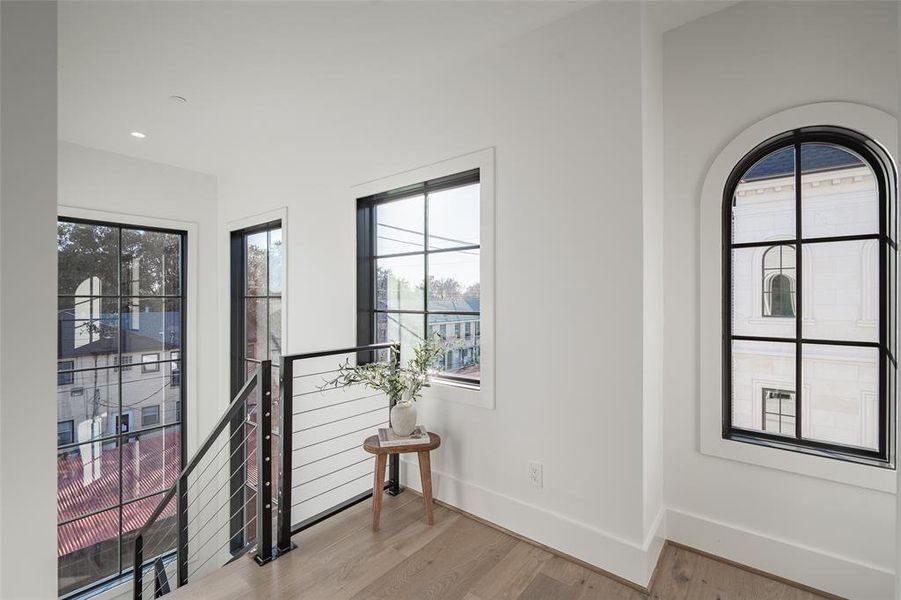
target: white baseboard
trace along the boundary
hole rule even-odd
[[[894,573],[882,568],[773,537],[678,510],[668,507],[666,517],[666,535],[669,540],[814,588],[854,600],[889,600],[894,597]]]
[[[445,503],[587,563],[644,588],[648,585],[664,542],[664,516],[662,512],[644,543],[638,544],[544,508],[536,506],[433,470],[433,496]],[[402,484],[421,492],[417,462],[401,460]]]

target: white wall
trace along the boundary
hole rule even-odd
[[[664,220],[663,163],[663,74],[662,35],[657,22],[649,13],[649,7],[643,9],[642,36],[642,210],[643,232],[643,406],[642,410],[643,506],[643,534],[647,544],[661,544],[663,539],[660,524],[664,517],[663,476],[663,436],[662,429],[663,407],[663,319],[664,315],[663,278],[663,234]],[[658,534],[656,541],[648,538]],[[657,555],[657,551],[651,553],[654,559]]]
[[[606,3],[589,8],[483,54],[462,65],[408,74],[418,85],[361,90],[365,98],[341,122],[322,122],[290,140],[273,139],[271,153],[244,162],[241,170],[220,176],[221,224],[278,207],[287,206],[289,218],[289,352],[337,347],[355,342],[355,205],[350,186],[491,146],[496,147],[496,296],[497,374],[496,410],[426,399],[419,406],[425,424],[443,435],[444,445],[433,458],[436,495],[482,517],[645,585],[649,575],[645,538],[642,423],[643,409],[642,336],[643,302],[642,14],[638,3]],[[527,476],[529,459],[544,462],[544,489],[530,487]],[[537,319],[554,322],[538,334],[520,325]],[[414,464],[405,482],[418,488]],[[659,490],[649,495],[659,508]]]
[[[221,327],[227,320],[227,313],[220,318],[217,291],[217,182],[213,176],[60,141],[59,146],[59,212],[66,216],[90,216],[73,209],[99,211],[94,218],[188,230],[188,284],[185,316],[187,320],[186,367],[185,373],[188,390],[186,413],[189,455],[194,445],[209,431],[228,399],[219,399],[219,344],[228,342]]]
[[[666,399],[664,424],[667,537],[832,592],[853,597],[885,598],[891,596],[895,561],[894,519],[895,499],[891,494],[707,456],[699,454],[698,376],[698,327],[701,319],[717,317],[698,313],[698,209],[701,186],[711,162],[727,142],[752,123],[785,108],[819,101],[838,100],[862,103],[895,114],[898,94],[898,26],[895,3],[844,2],[824,3],[756,3],[749,1],[664,34],[665,210],[665,339],[664,386]]]
[[[0,129],[2,133],[2,155],[0,185],[0,379],[0,577],[0,598],[48,598],[56,595],[55,568],[55,534],[54,403],[47,400],[53,397],[54,333],[56,262],[54,242],[56,181],[56,90],[57,26],[55,2],[4,2],[0,11],[0,79]]]

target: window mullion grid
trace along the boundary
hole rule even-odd
[[[796,326],[795,357],[795,438],[799,440],[802,438],[802,390],[803,314],[803,287],[802,280],[803,276],[802,241],[803,237],[802,224],[802,193],[801,182],[802,172],[800,130],[795,135],[794,175],[795,189],[795,228],[796,232],[795,249],[795,267],[796,289],[795,300],[796,308],[795,312]]]

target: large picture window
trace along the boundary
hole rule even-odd
[[[472,386],[479,386],[481,373],[480,238],[480,190],[479,169],[432,180],[360,199],[358,203],[358,343],[401,342],[403,363],[411,357],[413,348],[427,335],[440,338],[445,350],[435,365],[438,378]]]
[[[885,466],[892,464],[895,360],[896,213],[894,167],[882,147],[854,131],[831,127],[813,127],[786,132],[761,144],[735,167],[725,190],[723,223],[724,247],[724,413],[723,434],[726,438]]]
[[[163,493],[174,484],[184,461],[183,427],[180,410],[184,388],[171,386],[171,374],[184,372],[180,351],[184,343],[185,269],[185,232],[62,219],[58,223],[58,318],[58,590],[61,597],[120,576],[132,568],[132,536],[158,504]],[[119,368],[132,362],[142,364],[142,369]],[[174,360],[161,359],[175,351]]]

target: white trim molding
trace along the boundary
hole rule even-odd
[[[865,105],[843,102],[823,102],[796,107],[776,113],[745,129],[726,145],[712,163],[705,177],[699,201],[699,229],[700,233],[699,260],[699,344],[700,386],[699,411],[700,451],[704,454],[895,494],[896,484],[896,471],[724,439],[722,435],[723,412],[722,391],[722,251],[722,201],[724,187],[734,166],[758,144],[778,134],[797,128],[821,125],[833,125],[859,131],[882,145],[892,156],[896,155],[898,136],[897,120],[893,115]],[[695,545],[717,553],[717,545],[704,542]],[[842,586],[821,585],[821,589],[842,589]]]
[[[495,213],[495,151],[492,147],[356,185],[350,188],[350,199],[355,205],[358,199],[410,185],[478,168],[480,172],[480,274],[481,336],[480,383],[478,387],[440,383],[434,383],[422,393],[425,397],[454,401],[489,409],[495,408]]]
[[[666,510],[667,538],[674,542],[702,550],[716,556],[769,573],[773,573],[792,581],[844,597],[865,600],[887,599],[892,597],[894,585],[894,573],[881,567],[779,538],[772,535],[721,522],[674,508]]]
[[[665,514],[662,509],[655,519],[646,538],[640,544],[558,513],[465,481],[441,472],[432,470],[433,497],[459,509],[524,537],[594,566],[646,589],[655,570],[666,536]],[[401,467],[403,484],[421,493],[418,465],[415,460],[401,459]]]

